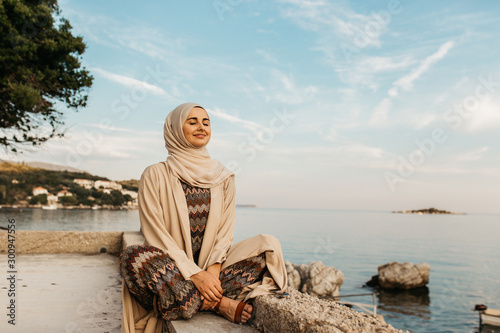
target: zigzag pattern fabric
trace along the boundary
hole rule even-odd
[[[121,274],[130,292],[141,305],[146,309],[155,309],[166,320],[189,319],[193,317],[200,307],[202,303],[200,294],[192,281],[184,279],[175,264],[161,249],[151,246],[132,245],[126,248],[120,257],[120,262]]]
[[[222,270],[219,276],[219,280],[221,281],[221,286],[223,290],[223,295],[228,298],[235,299],[244,287],[253,283],[261,278],[265,271],[266,265],[265,253],[261,253],[261,254],[238,262]]]
[[[193,255],[195,263],[198,263],[199,256],[210,208],[211,193],[209,188],[204,188],[194,187],[186,183],[181,182],[185,195],[188,208],[190,224],[192,247]]]
[[[126,248],[120,256],[120,268],[121,274],[130,292],[143,308],[150,310],[154,309],[163,319],[168,320],[188,319],[193,317],[198,311],[202,304],[201,295],[191,280],[185,280],[172,259],[160,249],[153,246],[133,245]],[[240,261],[222,270],[219,275],[224,297],[235,299],[244,287],[253,283],[262,278],[266,268],[265,253]],[[182,183],[188,207],[191,231],[193,255],[197,264],[210,207],[210,189],[198,188]]]
[[[130,292],[144,309],[154,309],[166,320],[190,319],[196,314],[201,306],[202,302],[199,292],[192,281],[184,279],[175,264],[162,250],[153,246],[133,245],[126,248],[120,257],[120,266],[121,274]],[[236,298],[244,287],[253,283],[262,277],[265,271],[265,253],[238,262],[222,270],[219,276],[224,296],[232,299]]]

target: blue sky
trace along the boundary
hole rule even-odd
[[[88,48],[84,56],[84,64],[95,77],[87,109],[66,112],[66,138],[52,141],[36,151],[28,151],[16,159],[68,165],[116,180],[139,178],[145,166],[167,159],[161,131],[166,114],[180,103],[192,101],[208,108],[212,121],[212,140],[208,148],[212,156],[234,169],[237,175],[237,201],[266,207],[387,210],[415,209],[433,206],[447,210],[483,213],[500,213],[500,59],[499,55],[500,3],[493,1],[351,1],[295,0],[258,1],[240,0],[167,2],[79,1],[60,1],[63,16],[71,21],[75,34],[83,36]]]

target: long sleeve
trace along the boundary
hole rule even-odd
[[[235,210],[235,183],[234,176],[231,176],[225,181],[223,189],[223,200],[222,211],[213,250],[207,262],[207,267],[215,263],[222,263],[226,260],[226,256],[233,242],[234,238]]]
[[[147,245],[151,245],[164,250],[169,257],[174,260],[179,270],[185,279],[189,280],[190,276],[202,271],[187,255],[183,248],[183,243],[182,239],[174,240],[169,230],[178,234],[182,234],[182,226],[178,223],[172,223],[168,221],[181,221],[173,196],[163,192],[170,192],[172,184],[168,184],[168,179],[157,169],[165,166],[154,165],[147,168],[141,177],[138,196],[139,198],[139,210],[141,225],[141,230],[145,238]]]

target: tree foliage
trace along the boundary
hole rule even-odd
[[[62,17],[56,0],[1,0],[0,5],[0,145],[15,151],[22,144],[28,143],[34,145],[40,144],[55,136],[64,136],[60,128],[63,123],[62,118],[63,113],[56,108],[63,106],[76,110],[87,105],[87,93],[92,84],[93,78],[81,64],[81,58],[86,48],[81,36],[72,36],[70,23]]]

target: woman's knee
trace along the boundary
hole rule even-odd
[[[268,234],[260,234],[255,237],[257,237],[262,241],[269,244],[273,244],[278,243],[279,245],[279,241],[275,236]]]
[[[134,262],[135,258],[139,257],[143,254],[148,253],[163,254],[164,252],[160,249],[156,247],[152,246],[142,245],[131,245],[126,248],[120,255],[120,267],[124,268],[132,262]]]

